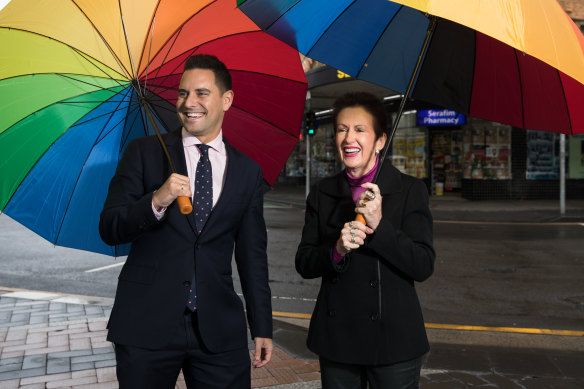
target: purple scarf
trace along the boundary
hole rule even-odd
[[[378,166],[379,158],[377,158],[374,167],[367,173],[360,177],[353,177],[347,169],[346,172],[347,177],[351,190],[353,201],[357,203],[360,194],[366,191],[366,188],[361,187],[362,184],[372,181],[376,173]]]

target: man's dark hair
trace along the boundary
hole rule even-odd
[[[219,60],[216,56],[207,54],[197,54],[188,58],[184,66],[184,71],[195,69],[205,69],[213,71],[215,78],[215,83],[221,93],[225,92],[232,89],[232,81],[230,73],[224,63]]]
[[[386,130],[388,121],[385,107],[381,99],[370,93],[358,91],[360,92],[349,92],[340,97],[334,102],[333,109],[333,125],[336,133],[337,125],[337,117],[342,109],[352,107],[361,107],[373,116],[373,122],[376,139],[382,137]]]

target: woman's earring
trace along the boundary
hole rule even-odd
[[[379,150],[375,150],[375,155],[378,156],[380,152]]]

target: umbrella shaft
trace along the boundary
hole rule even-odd
[[[425,55],[433,32],[437,22],[437,17],[433,16],[429,16],[430,22],[428,26],[427,33],[415,67],[411,77],[409,81],[407,89],[400,103],[396,118],[392,126],[391,132],[385,144],[381,157],[381,163],[383,164],[387,155],[389,148],[391,145],[405,107],[406,102],[409,97],[420,68],[423,59]],[[375,183],[382,168],[378,168],[374,177],[373,182]]]

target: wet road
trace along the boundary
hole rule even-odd
[[[435,224],[435,246],[437,254],[435,273],[428,281],[417,285],[426,322],[446,324],[538,328],[562,330],[584,330],[584,283],[582,277],[584,266],[584,225],[576,223],[558,224],[477,222],[442,222],[438,219]],[[53,246],[4,216],[0,214],[0,286],[108,297],[114,296],[117,279],[124,258],[114,259],[106,256]],[[294,268],[294,255],[299,241],[304,215],[300,208],[268,206],[265,211],[269,241],[268,250],[274,311],[310,314],[318,291],[319,280],[301,280]]]

